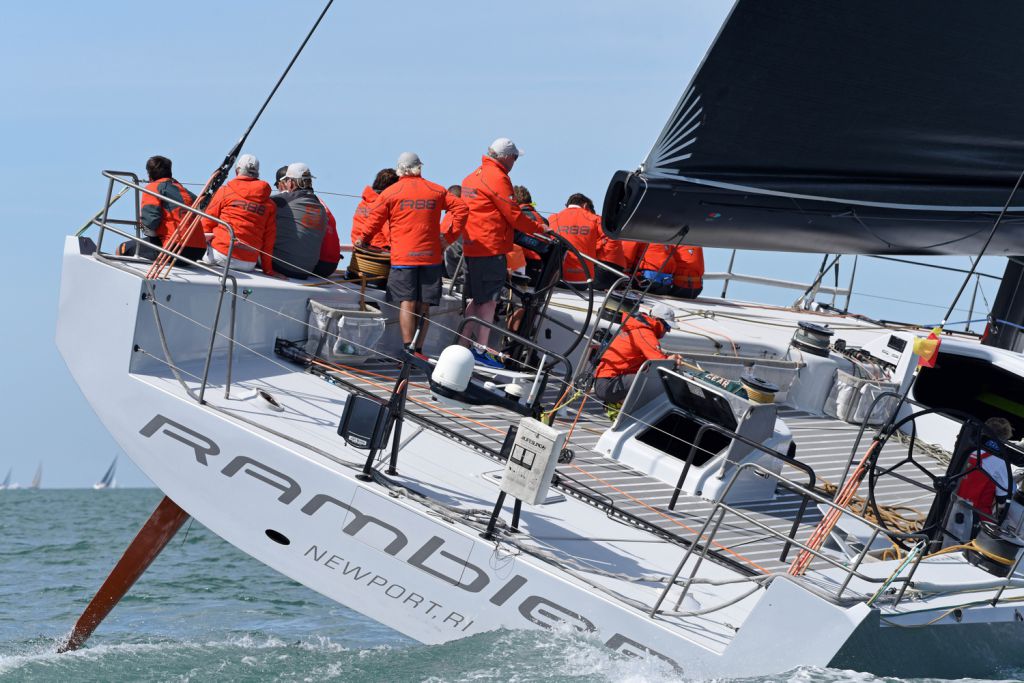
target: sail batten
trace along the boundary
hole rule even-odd
[[[1014,69],[1024,55],[1017,33],[1024,22],[1024,4],[1008,0],[979,5],[945,0],[886,1],[798,0],[781,4],[739,0],[639,170],[615,175],[604,206],[605,230],[616,238],[668,242],[686,226],[688,243],[739,248],[822,251],[822,243],[838,241],[848,253],[960,254],[976,252],[1024,166],[1024,96]],[[993,253],[1024,253],[1024,193],[1011,204],[1010,218],[993,241]]]

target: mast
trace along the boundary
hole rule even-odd
[[[1011,256],[1008,260],[990,315],[986,332],[982,339],[982,344],[1018,352],[1024,349],[1024,335],[1021,330],[1024,325],[1024,263],[1020,258]]]

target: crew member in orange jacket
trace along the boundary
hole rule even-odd
[[[216,192],[206,210],[209,215],[223,220],[233,228],[236,241],[231,256],[231,268],[242,271],[253,271],[259,261],[265,274],[280,277],[272,268],[272,256],[276,232],[276,207],[270,199],[271,189],[269,184],[259,179],[259,163],[255,156],[247,153],[238,157],[236,164],[236,177],[225,184]],[[204,231],[214,233],[205,260],[216,265],[224,265],[230,245],[230,235],[222,225],[204,217],[202,224]]]
[[[584,256],[596,259],[598,255],[598,245],[602,235],[601,230],[600,218],[585,207],[593,205],[592,201],[581,193],[575,193],[568,198],[565,209],[549,217],[550,230],[559,235],[571,244]],[[586,286],[586,282],[595,277],[595,268],[592,263],[580,260],[574,253],[570,252],[564,256],[562,275],[563,282],[570,287],[579,288]]]
[[[637,270],[637,275],[645,288],[647,282],[651,283],[648,291],[653,294],[671,294],[674,284],[674,276],[676,268],[676,259],[675,246],[651,243],[642,255]]]
[[[675,310],[663,303],[657,303],[652,308],[650,314],[640,314],[627,318],[612,341],[603,353],[595,371],[594,394],[607,406],[615,407],[624,400],[643,363],[649,360],[671,359],[677,362],[682,358],[677,354],[667,355],[662,351],[659,341],[675,323]]]
[[[547,226],[550,222],[536,208],[530,192],[525,186],[517,185],[513,187],[513,196],[522,211],[535,221],[541,221]],[[543,267],[543,262],[539,254],[531,249],[520,248],[526,261],[525,268],[526,275],[530,278],[530,285],[536,287]]]
[[[466,316],[474,316],[489,322],[493,321],[499,295],[506,279],[506,254],[512,250],[514,230],[530,234],[541,232],[545,226],[525,213],[515,201],[509,174],[521,152],[509,138],[498,138],[489,147],[480,167],[467,176],[462,183],[462,197],[469,208],[469,217],[464,238],[464,251],[467,274],[466,294],[471,300],[466,309]],[[490,329],[469,323],[464,330],[463,345],[469,345],[478,363],[500,368],[501,362],[486,350]],[[472,347],[473,339],[481,348]]]
[[[673,286],[672,295],[682,298],[691,299],[697,298],[703,289],[704,260],[702,246],[680,245],[675,248],[675,270],[673,276]]]
[[[141,196],[140,226],[147,242],[162,247],[187,215],[185,209],[171,204],[158,197],[143,192]],[[154,156],[147,160],[146,167],[149,182],[145,188],[162,196],[187,205],[193,204],[196,197],[172,177],[172,162],[168,157]],[[181,254],[184,258],[194,261],[201,259],[206,252],[206,241],[202,230],[196,227],[192,232]],[[118,250],[121,255],[135,255],[150,259],[155,258],[157,251],[133,241],[122,243]]]
[[[442,210],[453,215],[451,231],[459,234],[464,228],[469,212],[464,202],[441,186],[421,178],[422,162],[415,153],[405,152],[400,155],[396,167],[398,181],[383,191],[375,203],[366,224],[366,235],[372,237],[387,223],[390,227],[391,251],[391,267],[387,287],[389,299],[400,302],[399,322],[404,346],[411,352],[422,353],[428,327],[430,306],[440,304],[443,251],[440,238]]]
[[[644,254],[645,249],[650,245],[646,242],[628,241],[621,242],[625,266],[628,272],[632,273],[637,267]]]
[[[365,236],[365,225],[375,202],[381,192],[399,180],[395,170],[391,168],[385,168],[378,172],[372,185],[364,188],[360,202],[357,206],[352,221],[351,241],[353,245],[362,245],[366,244],[377,249],[385,250],[390,248],[389,230],[387,225],[382,226],[381,230],[370,239]]]

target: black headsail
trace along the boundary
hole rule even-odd
[[[1024,56],[1024,2],[1003,0],[980,4],[951,0],[789,0],[782,2],[739,0],[646,160],[636,172],[615,174],[605,199],[604,223],[607,233],[625,239],[666,242],[688,227],[687,243],[748,249],[884,254],[973,254],[979,250],[1024,165],[1024,90],[1019,83]],[[1016,197],[987,253],[995,255],[1024,254],[1024,196]]]

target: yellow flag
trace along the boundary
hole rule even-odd
[[[919,365],[931,368],[935,366],[938,351],[941,341],[940,337],[941,333],[941,327],[935,327],[926,338],[914,338],[913,350],[919,357]]]

